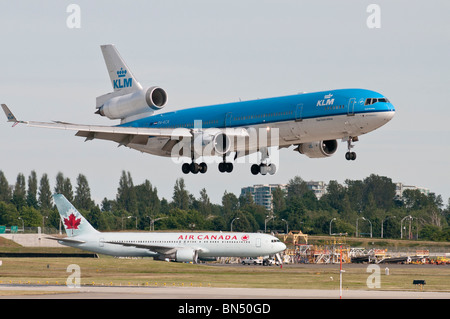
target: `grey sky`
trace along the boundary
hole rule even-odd
[[[341,142],[336,155],[326,159],[310,159],[289,149],[281,150],[279,171],[273,176],[251,176],[249,163],[237,165],[232,174],[221,174],[212,165],[205,175],[183,175],[179,166],[168,159],[144,154],[104,141],[85,142],[70,132],[18,126],[12,129],[6,121],[0,125],[0,167],[12,185],[20,171],[27,176],[33,168],[39,176],[48,172],[53,189],[57,172],[61,171],[74,182],[80,172],[87,176],[93,196],[97,203],[104,197],[114,198],[122,169],[130,172],[136,185],[147,179],[157,188],[160,197],[171,198],[176,178],[184,177],[189,190],[197,197],[204,186],[214,202],[219,203],[225,190],[239,194],[241,187],[261,183],[285,183],[297,174],[306,180],[328,180],[362,179],[373,173],[390,177],[393,181],[425,187],[442,196],[445,203],[450,196],[448,161],[450,156],[447,95],[450,82],[450,22],[448,18],[450,2],[444,1],[223,1],[59,1],[0,1],[0,56],[2,75],[0,79],[0,103],[7,103],[19,119],[44,121],[59,120],[77,123],[112,125],[118,123],[95,115],[95,98],[112,90],[100,49],[101,44],[114,43],[142,85],[159,85],[168,92],[169,101],[164,111],[203,105],[331,89],[354,87],[371,89],[386,95],[396,107],[396,117],[384,127],[361,138],[354,146],[359,158],[351,163],[344,159],[346,144]],[[72,2],[81,7],[81,29],[68,29],[66,8]],[[366,24],[369,3],[378,3],[381,9],[381,29],[369,29]]]

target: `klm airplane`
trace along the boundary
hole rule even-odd
[[[345,156],[347,160],[356,160],[356,153],[352,151],[352,143],[358,141],[359,136],[377,129],[391,120],[395,113],[394,107],[386,97],[379,93],[364,89],[342,89],[269,98],[184,109],[171,112],[161,112],[168,99],[166,91],[158,86],[145,88],[139,83],[116,49],[114,45],[102,45],[101,48],[114,91],[96,98],[96,113],[112,120],[120,120],[120,124],[113,126],[81,125],[62,122],[54,122],[18,121],[6,105],[1,104],[9,122],[24,123],[29,126],[60,129],[77,131],[76,136],[84,137],[86,141],[96,139],[109,140],[130,148],[155,155],[176,158],[189,158],[190,162],[182,164],[182,173],[205,173],[208,167],[205,158],[219,158],[218,168],[220,172],[231,172],[233,168],[233,161],[227,161],[230,157],[235,160],[253,153],[260,154],[256,163],[251,166],[251,174],[274,174],[276,170],[275,163],[271,163],[269,148],[279,149],[294,146],[294,150],[311,158],[325,158],[335,154],[339,139],[347,143],[348,150]]]
[[[192,233],[182,232],[153,232],[149,233],[137,232],[98,232],[62,194],[54,194],[54,200],[64,225],[67,236],[62,238],[54,237],[49,237],[49,239],[57,240],[60,244],[102,254],[120,257],[152,257],[157,260],[168,260],[178,262],[191,262],[196,263],[200,260],[214,260],[218,257],[264,257],[265,260],[274,255],[280,260],[278,253],[286,249],[286,245],[277,238],[268,234],[254,233],[222,232],[196,232]]]

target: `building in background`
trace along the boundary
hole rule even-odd
[[[273,212],[273,200],[272,193],[274,189],[279,188],[284,191],[287,191],[287,184],[257,184],[255,185],[241,188],[241,197],[247,193],[251,194],[254,202],[258,205],[264,206],[268,211]],[[318,200],[327,193],[327,188],[328,184],[322,181],[307,181],[306,184],[309,190],[313,192]],[[406,190],[418,190],[427,196],[431,191],[427,188],[409,185],[406,185],[402,183],[395,183],[396,187],[396,198],[400,200],[403,196],[403,192]]]
[[[241,197],[247,193],[251,193],[252,197],[255,204],[263,206],[269,211],[273,211],[273,200],[272,193],[276,188],[280,188],[282,191],[286,191],[287,187],[287,184],[257,184],[255,185],[241,188]],[[314,192],[315,196],[319,199],[326,193],[327,184],[322,181],[310,181],[306,183],[308,189]]]
[[[406,190],[419,190],[422,194],[427,195],[429,195],[430,191],[428,188],[421,187],[410,185],[406,185],[402,183],[398,182],[394,184],[396,185],[395,195],[397,199],[402,199],[403,197],[403,192]]]
[[[308,181],[310,182],[306,182],[308,189],[314,192],[315,195],[318,200],[326,193],[327,184],[325,182],[321,181]]]
[[[268,211],[273,211],[273,202],[272,191],[278,188],[282,190],[286,190],[286,184],[258,184],[256,185],[241,188],[241,196],[243,196],[247,193],[251,194],[254,202],[258,205],[264,206]]]

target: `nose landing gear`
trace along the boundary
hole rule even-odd
[[[357,156],[355,152],[351,152],[351,149],[355,146],[350,143],[358,141],[358,137],[349,137],[347,140],[348,148],[348,152],[346,152],[345,156],[346,160],[350,161],[351,160],[355,160]]]

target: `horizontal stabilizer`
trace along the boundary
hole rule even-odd
[[[76,243],[80,244],[85,243],[85,241],[79,240],[72,238],[65,238],[49,237],[45,237],[48,239],[64,242],[69,243]]]

